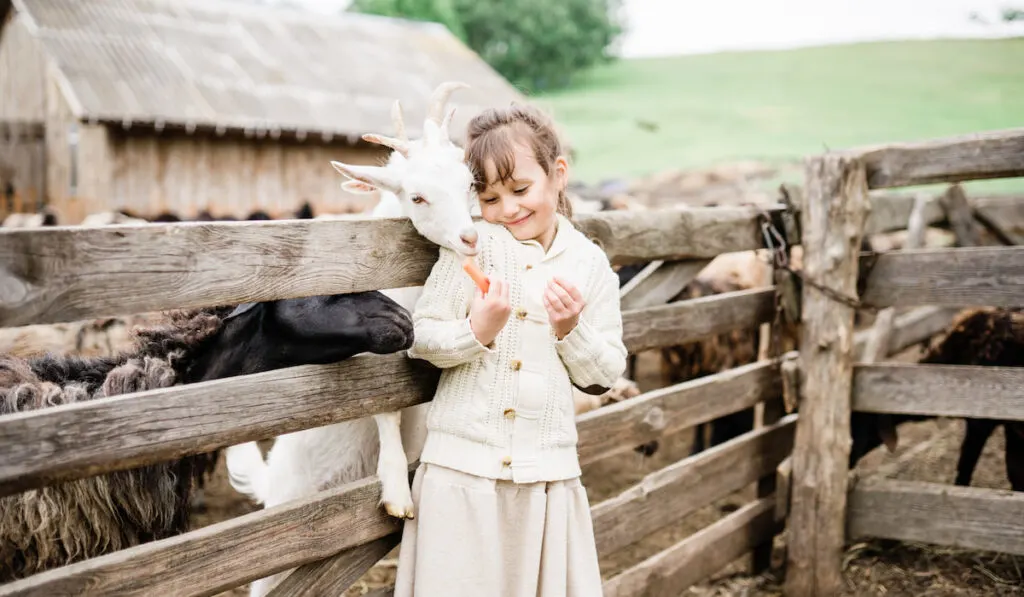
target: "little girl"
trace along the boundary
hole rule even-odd
[[[398,566],[395,597],[597,597],[603,593],[588,499],[580,480],[572,386],[609,388],[626,368],[617,277],[602,250],[572,226],[566,190],[568,166],[552,124],[528,106],[482,112],[470,122],[466,158],[473,172],[481,210],[479,265],[492,281],[485,296],[462,269],[458,254],[443,247],[414,311],[414,344],[408,353],[443,369],[427,420],[427,435],[412,489],[417,516],[405,523]]]

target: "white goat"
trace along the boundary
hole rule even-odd
[[[269,507],[336,485],[368,476],[376,459],[384,508],[390,515],[402,518],[415,516],[408,476],[408,462],[418,460],[425,439],[427,403],[395,412],[331,425],[279,436],[265,462],[255,441],[228,448],[226,458],[232,487]],[[472,175],[464,160],[464,151],[449,140],[448,128],[453,112],[444,113],[449,95],[466,84],[450,82],[441,84],[432,94],[421,139],[410,141],[406,136],[400,104],[396,101],[391,112],[398,136],[364,135],[363,139],[393,148],[386,166],[361,166],[332,162],[333,167],[350,179],[341,186],[351,192],[380,192],[380,201],[370,214],[375,217],[407,217],[419,233],[432,242],[466,256],[476,256],[478,235],[471,218],[471,207],[476,201],[471,187]],[[422,288],[386,289],[385,294],[412,311]],[[253,582],[249,593],[254,597],[266,594],[286,572]]]

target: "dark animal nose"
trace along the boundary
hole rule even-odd
[[[459,237],[465,244],[471,248],[475,248],[478,238],[478,232],[474,229],[469,229],[461,233]]]

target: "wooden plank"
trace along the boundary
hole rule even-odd
[[[270,591],[267,597],[299,597],[305,595],[341,595],[373,566],[399,544],[401,537],[400,533],[395,533],[361,546],[355,547],[329,558],[304,565],[291,573]]]
[[[1024,403],[1021,399],[1024,386],[1024,368],[1011,367],[883,363],[871,365],[859,365],[855,366],[852,406],[855,411],[901,414],[917,414],[956,417],[1002,419],[1024,421]]]
[[[887,356],[924,341],[945,330],[959,310],[955,308],[927,306],[929,307],[919,307],[897,316],[890,336]],[[866,344],[866,336],[861,336],[859,332],[855,344],[855,357],[858,361]]]
[[[604,597],[677,597],[685,593],[687,588],[713,574],[774,534],[778,525],[774,521],[774,504],[772,498],[764,498],[745,505],[738,510],[676,544],[606,581],[603,586]]]
[[[790,454],[797,415],[792,415],[772,425],[757,429],[650,474],[638,483],[614,497],[595,505],[591,511],[599,554],[606,555],[630,545],[670,523],[679,520],[700,508],[747,486],[768,474],[774,475],[777,466]]]
[[[861,481],[850,493],[848,530],[851,539],[872,537],[921,542],[966,549],[989,550],[1024,556],[1024,492],[975,488],[932,483],[878,479]]]
[[[407,218],[347,220],[309,220],[157,224],[120,226],[116,229],[84,229],[76,227],[0,231],[0,326],[58,322],[164,310],[421,285],[437,257],[437,248],[414,232]],[[749,209],[710,209],[603,213],[580,215],[575,222],[617,262],[713,257],[722,252],[752,249],[760,246],[755,213]]]
[[[865,227],[865,235],[873,235],[906,229],[917,194],[877,193],[870,194],[871,208]],[[925,226],[939,224],[945,221],[946,217],[938,198],[934,196],[926,196],[922,214]]]
[[[620,289],[620,309],[627,310],[662,305],[676,297],[700,272],[711,261],[705,259],[697,260],[666,262],[660,261],[652,262],[651,266],[658,264],[648,275],[639,274]]]
[[[749,364],[646,393],[639,396],[586,413],[577,418],[580,461],[584,465],[609,455],[632,450],[635,446],[672,432],[706,422],[752,406],[764,400],[781,396],[781,383],[777,363],[770,361]]]
[[[980,216],[998,225],[1001,231],[1015,244],[1024,244],[1024,195],[999,195],[995,196],[984,196],[970,199],[971,205]]]
[[[375,476],[356,482],[212,525],[174,537],[149,543],[45,572],[0,586],[0,597],[50,597],[54,595],[95,595],[184,597],[213,595],[253,580],[321,559],[398,532],[402,522],[387,515],[380,506],[380,484]]]
[[[429,364],[397,354],[360,356],[338,364],[298,367],[106,398],[0,417],[0,445],[6,446],[0,462],[0,497],[48,484],[151,463],[249,441],[407,407],[431,399],[439,373]],[[651,309],[623,313],[624,343],[633,349],[674,344],[740,325],[749,317],[764,317],[762,309],[754,311],[756,305],[770,298],[770,289],[719,295]],[[656,332],[649,329],[652,322],[665,326]]]
[[[861,302],[874,307],[931,305],[965,307],[983,305],[1005,307],[1024,306],[1024,247],[983,247],[944,249],[928,249],[881,254],[866,276]]]
[[[789,511],[789,503],[792,472],[792,455],[783,460],[776,469],[775,517],[777,522],[784,523]]]
[[[956,238],[958,245],[962,247],[981,246],[981,232],[978,225],[974,219],[973,213],[962,187],[958,183],[949,187],[946,192],[938,199],[945,213]]]
[[[849,433],[854,334],[854,310],[847,305],[834,300],[809,284],[804,284],[802,294],[801,366],[802,382],[800,400],[801,422],[797,430],[793,459],[792,492],[787,562],[786,594],[803,596],[836,595],[840,589],[847,478],[847,462],[850,450]],[[806,199],[802,215],[805,275],[820,284],[846,296],[856,295],[858,254],[868,208],[868,196],[864,165],[856,159],[839,154],[830,154],[808,160],[806,170]]]
[[[1024,176],[1024,127],[908,143],[890,144],[878,147],[856,149],[845,153],[859,157],[867,169],[867,184],[872,189],[997,178]]]
[[[774,287],[731,292],[678,302],[657,307],[650,307],[641,311],[627,311],[623,313],[623,338],[628,350],[633,353],[652,348],[682,344],[735,329],[756,327],[760,323],[770,321],[774,316]]]
[[[616,210],[575,216],[574,222],[581,231],[606,251],[613,263],[624,264],[662,259],[668,261],[706,258],[711,259],[722,253],[761,248],[763,241],[757,219],[757,210],[747,207],[715,207],[709,208],[644,210],[640,211]],[[782,208],[777,205],[769,207],[767,211],[773,213]]]
[[[0,461],[0,497],[61,481],[124,469],[286,433],[402,408],[430,400],[438,378],[438,371],[423,361],[396,355],[356,357],[333,365],[312,365],[100,399],[0,417],[0,443],[4,453]]]

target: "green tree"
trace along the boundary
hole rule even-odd
[[[443,24],[455,35],[464,41],[466,36],[459,18],[455,10],[453,0],[353,0],[347,9],[355,12],[405,18],[414,20],[435,22]]]
[[[616,17],[619,0],[354,0],[350,10],[443,23],[496,70],[515,85],[530,91],[555,89],[567,85],[575,73],[594,65],[612,59],[606,50],[622,31],[622,26]]]

